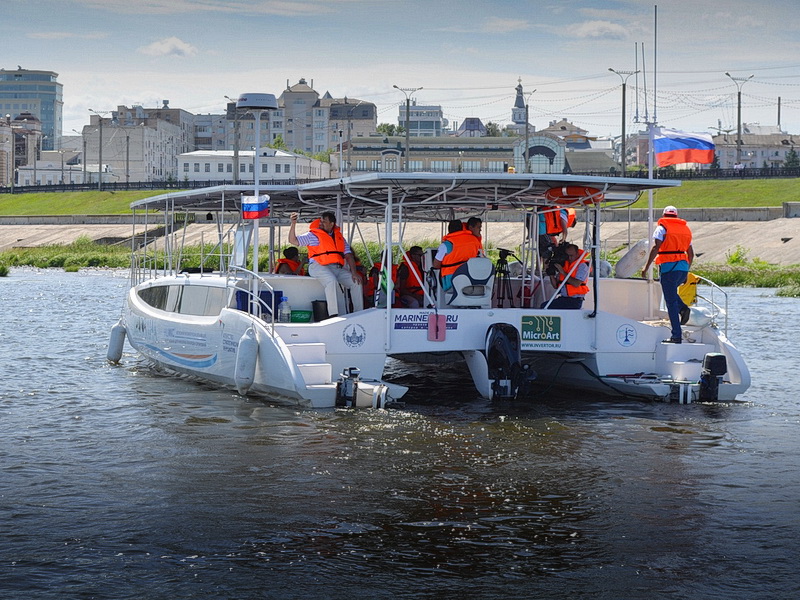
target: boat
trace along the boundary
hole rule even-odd
[[[639,243],[622,260],[627,276],[611,276],[601,257],[603,215],[634,203],[644,191],[679,186],[679,181],[643,178],[521,173],[370,173],[293,185],[228,185],[163,194],[133,202],[134,213],[145,212],[143,233],[135,233],[130,287],[119,321],[112,329],[107,358],[119,362],[125,340],[140,354],[161,369],[253,395],[305,407],[366,406],[380,408],[401,400],[407,388],[383,379],[387,358],[398,359],[427,372],[454,358],[465,363],[479,396],[488,399],[522,399],[538,389],[682,402],[733,400],[749,387],[751,377],[741,354],[727,336],[728,310],[726,291],[705,280],[680,344],[662,343],[671,333],[658,282],[639,277],[644,257]],[[247,260],[260,228],[269,231],[269,255],[276,258],[289,214],[297,211],[306,224],[323,211],[335,211],[346,238],[358,240],[367,226],[379,230],[384,256],[404,254],[410,242],[403,237],[410,223],[429,223],[431,239],[440,236],[447,220],[479,215],[487,224],[500,219],[518,224],[519,245],[501,250],[497,261],[477,256],[458,269],[451,289],[444,293],[434,277],[424,277],[425,308],[398,308],[391,302],[325,319],[323,287],[312,277],[280,275],[256,268]],[[591,259],[590,291],[581,310],[543,309],[556,294],[543,271],[533,219],[565,205],[575,209],[579,220],[571,236]],[[204,222],[214,231],[214,250],[204,250],[200,269],[183,269],[192,227]],[[269,195],[270,216],[256,221],[242,219],[242,196]],[[290,300],[293,321],[279,322],[276,309],[283,295]],[[159,224],[164,237],[148,237],[147,226]],[[430,268],[435,248],[423,257],[426,271]],[[392,297],[393,281],[385,276],[388,297]]]

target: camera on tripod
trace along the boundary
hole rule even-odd
[[[499,259],[502,261],[506,261],[509,256],[514,256],[513,252],[509,250],[502,248],[498,248],[499,252]]]
[[[558,272],[555,265],[558,264],[563,267],[569,259],[566,253],[566,244],[561,245],[550,248],[548,255],[545,259],[546,266],[545,273],[550,276],[555,276]]]

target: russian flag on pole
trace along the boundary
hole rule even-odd
[[[687,163],[713,164],[715,146],[711,135],[704,133],[691,133],[661,128],[654,128],[654,152],[658,167]]]
[[[270,195],[260,195],[257,200],[255,196],[242,196],[242,215],[243,219],[257,219],[269,216],[269,205]]]

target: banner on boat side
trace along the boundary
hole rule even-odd
[[[419,313],[413,312],[414,313],[396,312],[394,315],[394,324],[393,328],[396,330],[422,330],[427,331],[428,327],[429,315],[434,312]],[[458,314],[445,314],[446,330],[454,330],[458,329]]]
[[[269,205],[270,195],[259,195],[257,200],[255,196],[242,196],[241,200],[242,206],[242,219],[258,219],[268,217],[270,213]]]
[[[561,346],[562,337],[561,324],[561,317],[557,316],[537,315],[526,315],[521,317],[521,348],[524,350],[531,350],[547,348],[557,348]]]

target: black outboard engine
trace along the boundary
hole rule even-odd
[[[700,381],[699,397],[701,401],[718,401],[719,386],[722,382],[722,377],[727,371],[727,364],[725,355],[720,353],[709,353],[704,356],[702,371]]]
[[[535,378],[535,373],[529,371],[528,365],[522,365],[521,358],[521,343],[518,330],[511,325],[503,323],[491,325],[487,332],[486,343],[486,355],[488,366],[488,377],[492,382],[493,400],[504,399],[515,399],[520,393],[525,394],[529,383]]]
[[[356,399],[360,377],[360,370],[355,367],[347,367],[342,372],[339,380],[337,381],[335,406],[339,408],[352,407],[356,405]]]

